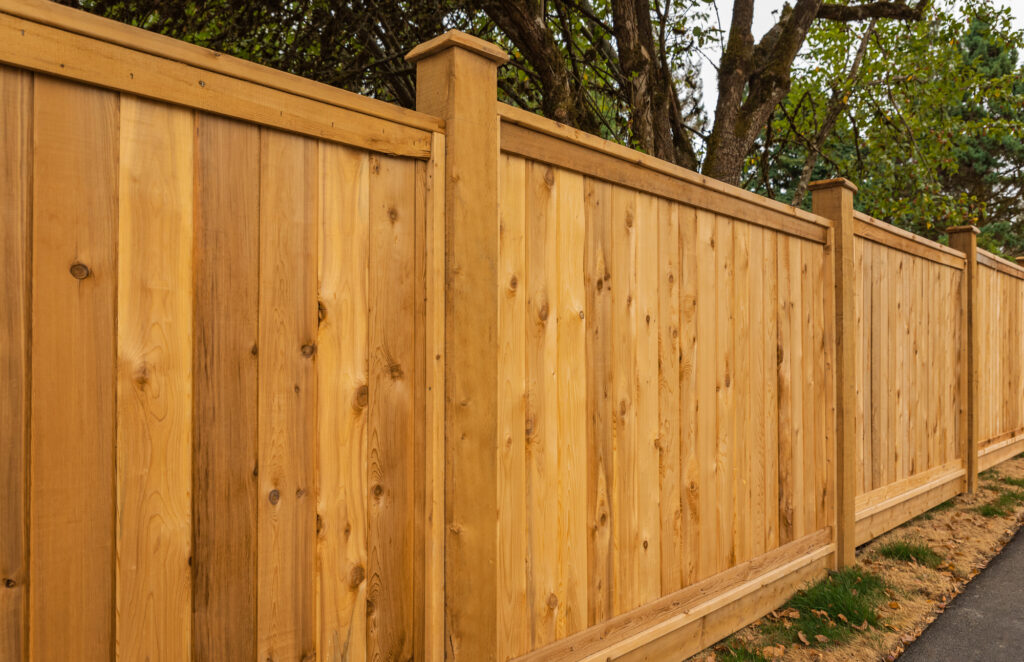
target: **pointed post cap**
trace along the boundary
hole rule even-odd
[[[834,179],[820,180],[808,183],[808,189],[811,191],[838,187],[847,189],[855,193],[858,191],[858,187],[851,181],[845,178],[832,178]]]
[[[500,47],[490,42],[457,30],[451,30],[443,34],[425,42],[415,47],[405,56],[405,60],[411,63],[415,63],[425,58],[436,54],[453,47],[457,47],[493,61],[499,65],[506,63],[509,58],[508,54]]]
[[[953,226],[946,229],[946,233],[951,235],[954,234],[958,234],[968,232],[972,233],[976,235],[980,234],[980,230],[977,226],[971,225],[964,225],[960,226]]]

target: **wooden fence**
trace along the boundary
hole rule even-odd
[[[975,228],[953,230],[949,249],[852,211],[855,187],[842,179],[814,184],[814,213],[794,209],[494,101],[501,49],[455,32],[415,48],[419,112],[403,110],[48,3],[0,1],[0,364],[0,658],[14,660],[680,660],[767,612],[807,581],[853,560],[854,547],[975,484],[977,471],[1024,451],[1024,269],[976,249]]]

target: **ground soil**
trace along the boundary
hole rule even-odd
[[[867,569],[882,576],[890,586],[890,600],[880,610],[882,628],[869,628],[848,643],[827,648],[787,645],[783,651],[770,647],[760,629],[760,620],[738,632],[734,637],[744,642],[748,650],[762,652],[767,657],[800,662],[855,662],[894,660],[945,608],[948,603],[995,557],[1024,521],[1024,503],[1009,507],[1006,517],[984,517],[976,511],[978,507],[993,500],[1001,489],[1018,489],[1000,482],[1002,477],[1024,479],[1024,456],[1018,456],[983,474],[976,495],[960,495],[952,500],[952,507],[930,511],[863,546],[857,553],[858,562]],[[937,570],[911,562],[895,561],[881,557],[876,550],[888,541],[910,539],[927,544],[945,559]],[[710,662],[723,658],[724,648],[713,646],[690,658],[694,662]]]

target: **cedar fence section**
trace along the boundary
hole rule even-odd
[[[0,1],[0,250],[6,285],[0,296],[0,656],[5,660],[680,660],[764,614],[826,569],[851,563],[857,545],[976,484],[977,472],[1024,450],[1024,269],[976,248],[976,228],[952,228],[950,249],[853,212],[854,187],[843,179],[814,184],[814,214],[794,209],[493,101],[501,49],[454,32],[415,48],[419,113],[403,110],[48,3]]]

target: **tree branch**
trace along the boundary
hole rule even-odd
[[[822,4],[818,9],[817,18],[840,22],[847,22],[883,18],[912,21],[920,20],[923,16],[930,3],[930,0],[919,0],[916,5],[911,6],[901,1],[892,2],[888,1],[879,1],[856,5]]]

